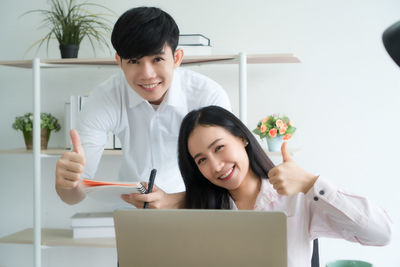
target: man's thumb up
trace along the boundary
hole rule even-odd
[[[70,135],[72,143],[73,148],[73,152],[75,152],[81,155],[84,155],[84,151],[82,147],[80,137],[78,133],[75,129],[73,129],[70,131]]]

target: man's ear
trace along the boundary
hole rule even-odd
[[[122,64],[120,56],[116,53],[115,54],[115,59],[120,67],[122,67],[121,64]]]
[[[175,51],[174,56],[174,66],[175,68],[180,66],[181,63],[183,59],[184,53],[185,52],[181,49],[179,48]]]

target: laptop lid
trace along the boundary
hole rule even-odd
[[[144,266],[240,266],[264,266],[287,267],[287,257],[286,216],[283,212],[237,211],[229,210],[162,210],[138,209],[136,210],[118,210],[114,212],[114,219],[119,267]]]

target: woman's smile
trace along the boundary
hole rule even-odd
[[[233,167],[227,170],[223,175],[218,178],[219,179],[223,181],[225,181],[229,179],[233,176],[234,172],[235,165],[234,167],[233,165]]]

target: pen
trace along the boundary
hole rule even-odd
[[[156,169],[152,169],[149,180],[148,185],[148,189],[146,193],[147,194],[152,192],[152,190],[154,183],[155,178],[157,170]],[[148,202],[145,202],[144,205],[144,209],[148,208]]]

